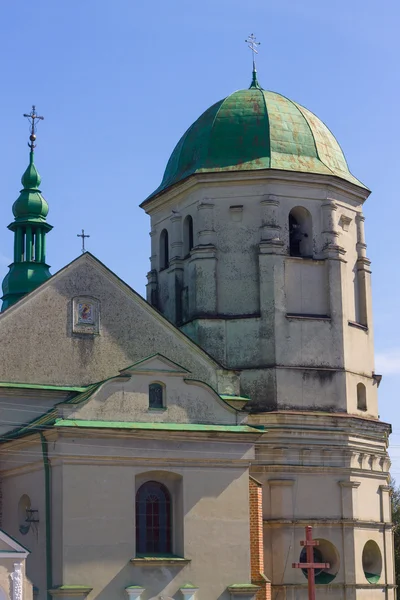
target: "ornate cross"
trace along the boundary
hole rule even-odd
[[[32,152],[35,147],[36,147],[35,143],[34,143],[36,139],[36,133],[37,125],[36,121],[40,120],[44,120],[44,117],[38,115],[37,116],[35,104],[34,106],[33,104],[32,109],[30,114],[26,114],[22,115],[27,118],[28,118],[30,125],[30,142],[28,142],[28,146],[29,146]]]
[[[261,43],[256,41],[256,37],[252,32],[245,41],[248,45],[253,54],[253,70],[255,70],[255,54],[258,54],[258,46],[262,44]]]
[[[85,238],[89,238],[91,236],[89,235],[84,233],[84,229],[82,229],[82,233],[81,234],[77,234],[77,238],[78,237],[82,238],[82,252],[83,254],[86,250],[85,249]]]
[[[292,563],[292,568],[300,568],[307,571],[308,587],[308,596],[309,600],[315,600],[315,569],[326,569],[330,568],[330,563],[317,563],[313,562],[314,558],[313,548],[319,545],[318,541],[312,539],[312,527],[308,525],[305,529],[306,535],[306,540],[300,542],[300,545],[306,548],[306,562]]]

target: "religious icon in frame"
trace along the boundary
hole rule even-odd
[[[77,297],[73,299],[73,333],[84,334],[99,334],[99,302],[97,299],[90,297]]]

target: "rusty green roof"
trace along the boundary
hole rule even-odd
[[[324,123],[311,112],[299,104],[275,92],[263,90],[254,80],[250,89],[237,91],[207,109],[184,134],[175,148],[168,162],[161,184],[142,205],[147,203],[150,199],[190,176],[199,173],[212,173],[274,169],[306,173],[336,176],[364,188],[366,187],[350,173],[345,157],[336,139]]]

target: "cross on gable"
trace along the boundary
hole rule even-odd
[[[309,600],[315,600],[315,570],[322,569],[330,569],[330,563],[320,563],[314,562],[314,557],[313,548],[319,545],[318,540],[313,540],[312,535],[312,527],[310,526],[305,527],[306,537],[305,541],[301,541],[300,545],[306,548],[306,562],[292,563],[292,568],[300,568],[303,570],[307,571],[308,587],[308,594]]]
[[[84,253],[86,251],[85,246],[85,238],[89,238],[91,236],[87,234],[86,235],[83,228],[81,234],[77,234],[77,238],[78,237],[82,238],[82,253]]]

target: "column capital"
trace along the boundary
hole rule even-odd
[[[198,590],[198,588],[190,584],[188,584],[180,588],[180,591],[184,599],[185,600],[195,600],[195,595]]]
[[[129,600],[140,600],[140,596],[144,593],[145,589],[139,586],[131,585],[133,586],[128,586],[125,590],[128,596]]]

